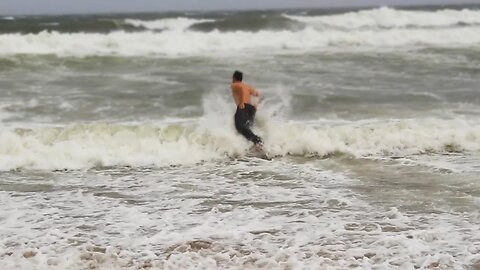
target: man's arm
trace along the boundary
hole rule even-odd
[[[261,93],[257,90],[252,87],[250,87],[250,94],[253,96],[257,97],[261,97]]]
[[[258,106],[261,100],[262,96],[260,92],[252,87],[250,87],[250,95],[256,97],[257,97],[255,104],[251,104],[257,109],[258,109]]]

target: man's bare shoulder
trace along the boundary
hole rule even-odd
[[[231,86],[232,90],[242,90],[244,86],[243,83],[235,82],[236,83],[232,83]]]
[[[258,91],[253,87],[247,84],[244,85],[244,89],[246,89],[249,93],[253,95],[257,95],[258,93]]]

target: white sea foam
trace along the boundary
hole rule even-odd
[[[180,18],[172,18],[156,20],[149,21],[134,19],[126,19],[124,23],[139,27],[144,27],[148,29],[157,30],[183,31],[187,29],[192,25],[198,23],[207,22],[211,22],[215,20],[201,19],[197,19],[178,17]]]
[[[125,23],[154,30],[164,30],[160,33],[152,31],[141,32],[79,33],[43,32],[36,34],[0,34],[0,55],[31,54],[52,54],[66,56],[115,55],[126,56],[154,55],[167,56],[217,55],[243,52],[253,54],[292,52],[317,52],[327,50],[351,50],[357,48],[379,50],[409,48],[413,46],[428,47],[443,47],[480,46],[480,11],[473,10],[405,11],[386,8],[375,9],[336,15],[318,16],[300,16],[286,15],[288,18],[306,23],[308,28],[298,31],[287,30],[281,31],[263,30],[256,32],[222,32],[218,31],[200,32],[187,29],[193,24],[214,21],[207,19],[196,19],[180,17],[149,21],[126,18]]]
[[[20,129],[0,132],[0,170],[9,170],[22,168],[44,170],[89,168],[99,166],[163,166],[177,164],[189,164],[207,160],[221,159],[246,155],[249,144],[231,128],[219,127],[215,119],[208,119],[202,124],[170,124],[162,127],[153,125],[142,125],[132,126],[109,124],[74,125],[56,128],[38,128],[34,130]],[[298,155],[303,156],[321,156],[342,153],[358,157],[367,156],[404,156],[429,152],[442,153],[453,151],[480,151],[480,126],[459,120],[407,120],[366,124],[314,127],[299,123],[295,124],[267,123],[259,116],[259,132],[265,140],[265,149],[272,156]],[[227,126],[234,125],[230,122]]]
[[[400,202],[402,209],[388,206],[377,199],[378,192],[358,180],[310,164],[294,164],[287,162],[230,162],[227,167],[211,164],[150,171],[111,171],[71,173],[38,174],[32,179],[20,177],[12,187],[20,191],[0,192],[2,226],[0,230],[0,263],[7,270],[37,269],[41,270],[86,269],[252,269],[370,269],[382,268],[419,269],[425,268],[462,269],[479,262],[479,226],[476,212],[446,211],[441,214],[422,208],[415,211],[402,210],[405,205],[421,202],[438,204],[443,208],[450,198],[444,200],[433,192],[421,193],[425,190],[410,190]],[[365,187],[354,193],[350,189],[354,186]],[[375,198],[370,202],[368,189]]]
[[[368,27],[392,28],[405,27],[444,27],[453,26],[461,24],[468,25],[475,25],[480,24],[480,10],[468,10],[470,9],[456,10],[422,11],[415,11],[397,10],[390,8],[384,7],[377,9],[360,11],[336,15],[318,16],[305,16],[283,15],[286,17],[293,20],[302,22],[310,25],[326,27],[326,26],[350,29],[354,29]]]
[[[234,53],[242,53],[257,54],[314,52],[328,50],[341,50],[364,49],[385,50],[418,47],[449,47],[478,46],[480,42],[480,26],[467,27],[450,29],[397,29],[342,31],[332,30],[321,31],[310,28],[297,32],[291,31],[260,31],[255,33],[247,32],[221,32],[215,31],[206,33],[191,31],[168,31],[160,33],[148,32],[114,32],[106,34],[94,33],[71,33],[43,32],[36,34],[0,34],[0,55],[31,54],[52,54],[62,56],[79,56],[104,55],[135,56],[153,55],[166,56],[227,55]]]

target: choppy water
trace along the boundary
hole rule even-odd
[[[43,17],[4,17],[0,22],[0,203],[0,269],[313,269],[476,269],[480,267],[480,154],[480,10],[475,7],[405,10],[386,8],[358,11],[296,11],[227,13],[151,14]],[[244,70],[247,81],[266,95],[258,113],[256,130],[264,139],[271,161],[249,157],[249,144],[233,130],[233,114],[235,109],[229,90],[230,77],[234,69]]]

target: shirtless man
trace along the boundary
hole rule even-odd
[[[231,87],[233,97],[237,106],[237,109],[235,115],[235,126],[238,132],[244,136],[247,140],[251,141],[258,147],[262,147],[262,139],[258,136],[253,133],[250,129],[254,122],[254,119],[258,104],[252,104],[251,99],[252,96],[259,97],[260,99],[260,93],[256,90],[250,86],[242,82],[243,78],[243,73],[239,71],[234,71]]]

